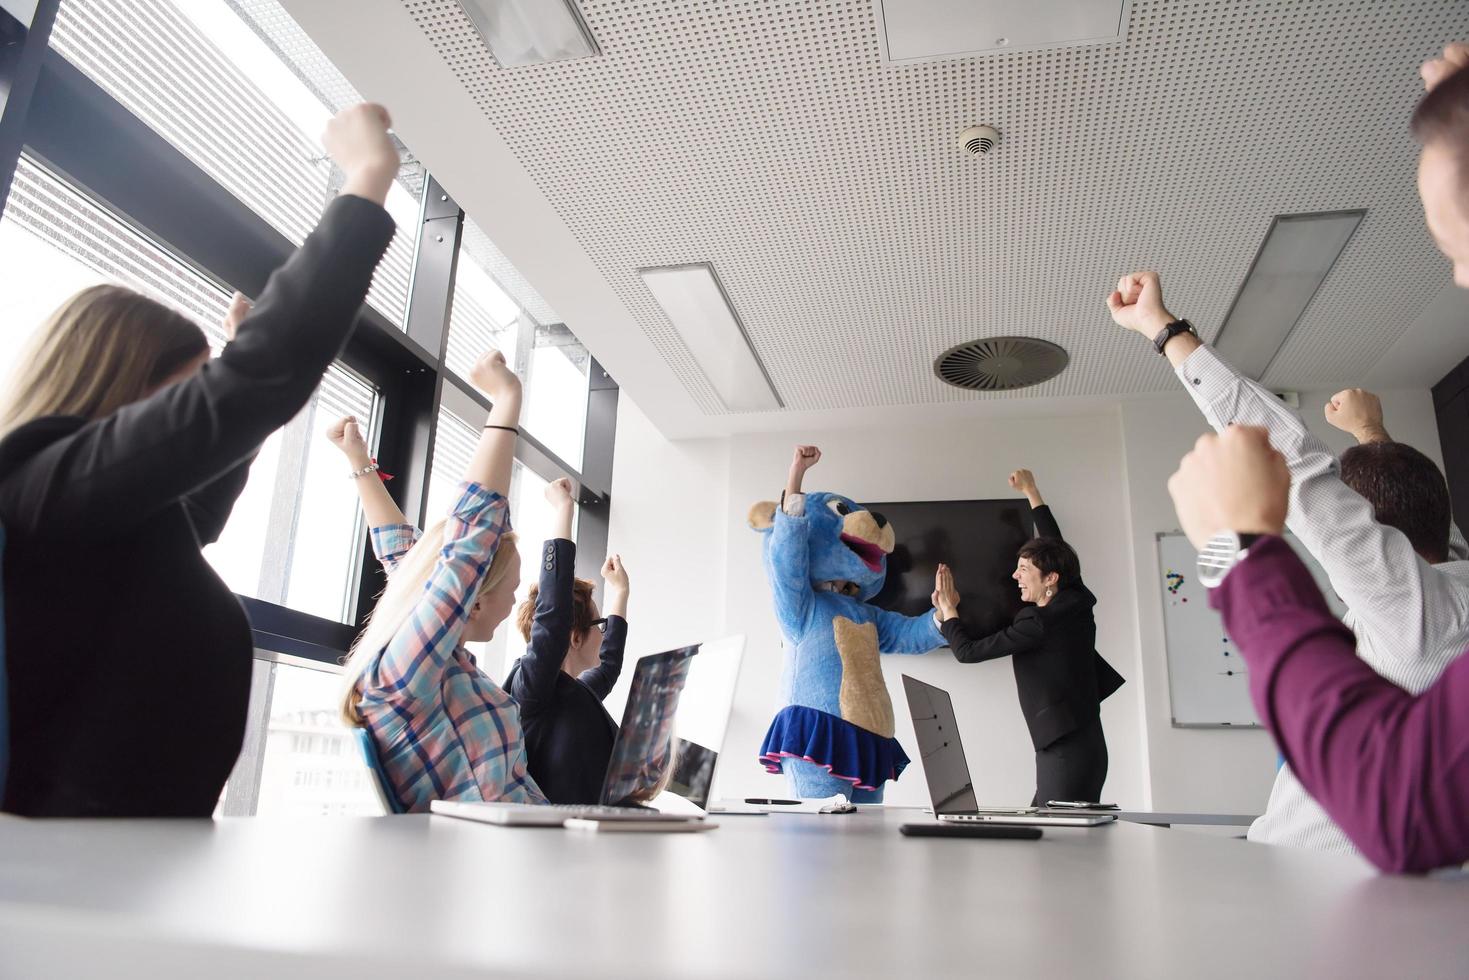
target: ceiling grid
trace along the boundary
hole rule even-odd
[[[880,60],[874,0],[580,0],[603,56],[509,70],[499,68],[455,0],[400,1],[532,177],[703,412],[722,415],[724,408],[636,273],[642,267],[712,262],[788,408],[827,410],[996,398],[1133,394],[1175,385],[1160,359],[1111,324],[1102,301],[1118,274],[1141,266],[1162,270],[1170,307],[1213,336],[1276,213],[1365,207],[1369,214],[1265,379],[1276,386],[1313,387],[1362,377],[1448,279],[1424,229],[1412,179],[1416,150],[1405,124],[1420,91],[1415,66],[1446,39],[1469,35],[1469,0],[1134,0],[1124,43],[893,65]],[[1054,380],[1017,393],[971,393],[948,387],[933,377],[933,358],[956,343],[1017,333],[1052,341],[1071,353],[1070,367]],[[983,158],[961,153],[957,135],[975,122],[997,126],[1001,144]]]

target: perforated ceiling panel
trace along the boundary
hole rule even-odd
[[[1285,387],[1332,383],[1361,377],[1447,279],[1423,226],[1412,179],[1416,150],[1405,125],[1420,90],[1415,67],[1445,40],[1469,35],[1469,2],[1450,0],[1286,0],[1282,2],[1134,0],[1125,43],[920,64],[882,64],[870,0],[580,0],[603,57],[511,70],[499,68],[454,0],[401,1],[515,153],[703,409],[718,414],[721,405],[634,271],[643,267],[712,261],[789,408],[826,409],[999,397],[1117,394],[1163,389],[1176,383],[1145,343],[1111,326],[1102,301],[1120,273],[1148,265],[1162,270],[1170,306],[1213,336],[1275,213],[1366,207],[1368,217],[1265,380]],[[1070,367],[1054,380],[1012,395],[973,394],[946,387],[931,374],[934,356],[957,343],[1000,333],[1036,336],[1060,344],[1072,355]],[[991,123],[1003,133],[997,150],[979,159],[960,152],[957,135],[970,123]]]

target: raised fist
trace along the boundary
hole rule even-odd
[[[499,350],[491,348],[480,356],[470,370],[470,381],[493,401],[498,401],[502,396],[521,391],[521,381],[508,366],[504,356]]]
[[[1361,388],[1350,388],[1339,392],[1332,397],[1325,406],[1325,418],[1329,424],[1356,437],[1359,442],[1386,440],[1387,436],[1384,426],[1380,399],[1374,394]]]
[[[356,469],[366,465],[370,462],[370,453],[357,419],[349,415],[341,418],[328,427],[325,434],[329,441],[341,451]]]
[[[343,192],[358,195],[382,205],[400,164],[397,150],[388,134],[392,122],[385,108],[374,103],[360,103],[344,109],[328,121],[322,137],[323,144],[329,156],[347,174]]]
[[[792,473],[803,474],[820,462],[821,452],[818,447],[811,445],[799,445],[795,447],[791,468]]]
[[[1119,280],[1117,288],[1107,299],[1107,304],[1115,324],[1139,333],[1151,340],[1169,324],[1176,319],[1164,307],[1160,280],[1157,272],[1143,271],[1124,276]]]
[[[1272,447],[1264,428],[1230,425],[1220,436],[1210,433],[1200,437],[1193,450],[1184,457],[1168,485],[1182,529],[1196,549],[1202,550],[1211,537],[1223,531],[1279,535],[1284,527],[1291,478],[1282,456]]]

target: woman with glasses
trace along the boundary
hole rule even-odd
[[[619,729],[603,705],[621,673],[627,630],[628,577],[617,554],[608,557],[600,571],[605,583],[606,616],[600,614],[593,596],[594,583],[574,577],[575,545],[570,537],[575,507],[569,479],[558,479],[547,486],[545,495],[554,512],[552,537],[545,542],[537,558],[540,568],[539,585],[532,585],[518,612],[517,623],[528,645],[525,653],[510,669],[504,686],[519,703],[530,773],[552,803],[600,803],[602,784]]]

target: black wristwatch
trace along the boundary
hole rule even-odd
[[[1228,531],[1217,534],[1208,541],[1197,557],[1197,572],[1200,583],[1210,590],[1219,586],[1232,568],[1247,557],[1249,549],[1262,535],[1251,533],[1239,533]]]
[[[1197,332],[1186,319],[1179,319],[1168,324],[1154,339],[1154,347],[1160,355],[1164,354],[1167,343],[1174,337],[1180,334],[1187,333],[1197,337]]]

